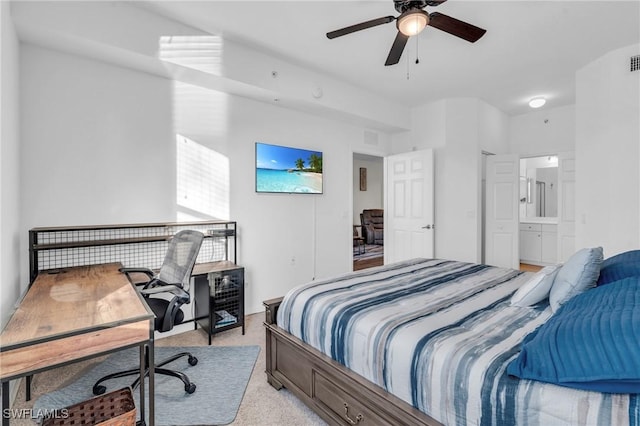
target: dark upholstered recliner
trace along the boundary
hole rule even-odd
[[[373,244],[384,245],[384,222],[383,217],[384,209],[364,209],[360,215],[363,235],[366,244]]]

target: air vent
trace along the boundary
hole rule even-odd
[[[368,145],[378,145],[378,135],[376,132],[365,130],[364,133],[364,143]]]
[[[640,55],[635,55],[630,58],[630,71],[632,72],[640,70]]]

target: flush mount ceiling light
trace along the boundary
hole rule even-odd
[[[418,9],[410,9],[399,16],[396,23],[398,30],[406,36],[413,36],[419,34],[429,23],[429,15],[425,11]]]
[[[543,97],[534,97],[536,98],[532,98],[529,102],[529,106],[532,108],[537,108],[541,107],[546,103],[546,99]]]

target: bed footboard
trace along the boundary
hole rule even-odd
[[[266,360],[267,381],[278,390],[285,387],[331,425],[391,425],[404,424],[434,426],[441,424],[383,389],[352,372],[342,365],[278,327],[276,323],[277,311],[283,298],[265,300]]]

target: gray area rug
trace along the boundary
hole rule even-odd
[[[190,366],[185,357],[166,365],[165,368],[184,372],[197,387],[195,393],[187,394],[181,381],[175,378],[159,375],[155,375],[155,425],[224,425],[232,422],[235,418],[260,350],[259,346],[208,346],[204,347],[155,347],[155,360],[161,360],[184,351],[191,352],[198,360],[198,365]],[[63,408],[93,397],[92,390],[93,383],[102,376],[137,366],[139,361],[139,351],[137,347],[115,353],[86,373],[76,381],[65,387],[42,396],[34,403],[34,410]],[[108,392],[128,386],[132,383],[135,376],[110,380],[106,382]],[[139,407],[139,388],[133,392],[137,407]]]

